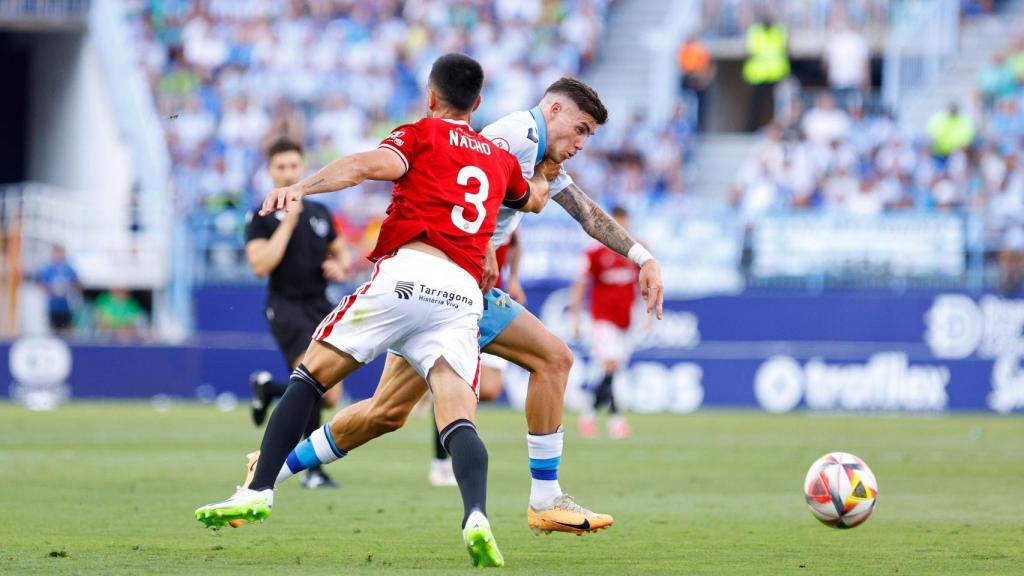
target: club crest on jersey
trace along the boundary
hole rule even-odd
[[[310,217],[309,224],[316,235],[322,238],[326,237],[328,235],[330,224],[326,219],[315,217]]]
[[[492,139],[492,143],[493,143],[499,148],[506,151],[510,151],[510,144],[506,139],[499,137],[496,138]]]
[[[404,146],[404,142],[401,138],[405,135],[403,130],[398,130],[391,133],[385,140],[389,140],[395,143],[398,147]]]
[[[449,145],[464,148],[487,155],[491,155],[491,150],[489,144],[477,140],[469,137],[463,132],[456,130],[450,130],[449,135]]]

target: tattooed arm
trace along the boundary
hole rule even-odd
[[[586,233],[609,248],[625,257],[629,257],[630,251],[637,243],[635,239],[607,213],[581,190],[574,182],[552,199],[561,205],[581,226]],[[641,292],[647,304],[647,313],[655,311],[659,320],[662,316],[663,290],[660,268],[656,260],[652,258],[641,267],[640,278]]]
[[[552,199],[563,207],[569,215],[579,222],[585,232],[592,237],[617,253],[628,257],[629,250],[636,242],[625,228],[620,225],[596,203],[585,194],[574,182]]]

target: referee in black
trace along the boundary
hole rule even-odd
[[[325,295],[328,281],[339,282],[346,278],[352,262],[348,248],[341,237],[336,234],[329,211],[322,204],[304,199],[301,207],[262,216],[256,210],[248,215],[246,231],[246,256],[256,276],[269,278],[265,312],[272,334],[290,369],[297,368],[317,326],[334,308]],[[304,174],[303,148],[296,142],[283,138],[273,143],[268,151],[268,171],[275,188],[287,187],[300,180]],[[285,393],[288,382],[273,381],[269,372],[259,370],[250,377],[253,390],[252,415],[257,427],[263,422],[271,402]],[[308,488],[333,487],[337,485],[318,467],[309,470],[301,483]],[[321,405],[317,405],[310,415],[306,431],[306,437],[321,425]],[[324,394],[322,404],[328,407],[336,405],[342,391],[339,384]]]

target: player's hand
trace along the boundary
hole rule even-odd
[[[663,309],[663,285],[660,267],[656,260],[652,259],[646,262],[641,268],[639,276],[639,281],[641,289],[641,293],[646,303],[646,310],[649,315],[654,311],[658,319],[662,319]]]
[[[322,264],[322,270],[324,278],[332,282],[342,282],[349,276],[349,269],[336,258],[327,258]]]
[[[535,173],[541,173],[548,181],[552,181],[556,179],[562,170],[562,164],[545,157],[535,168]]]
[[[571,334],[573,339],[578,341],[581,336],[581,326],[580,315],[575,313],[570,313],[570,326]]]
[[[301,212],[302,208],[302,199],[305,194],[295,185],[272,190],[265,199],[259,213],[262,217],[280,210],[284,210],[289,213],[295,211]]]
[[[488,242],[487,250],[484,258],[482,279],[480,285],[482,292],[487,293],[494,288],[498,278],[499,272],[497,259],[495,250],[492,243]]]
[[[507,284],[508,292],[512,299],[524,306],[527,304],[527,299],[526,294],[518,278],[514,277],[510,277]]]

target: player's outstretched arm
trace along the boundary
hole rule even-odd
[[[406,165],[397,153],[385,148],[379,148],[375,150],[354,154],[335,160],[312,175],[291,186],[275,189],[266,198],[259,214],[264,215],[287,208],[293,202],[300,201],[305,195],[336,191],[354,186],[366,180],[397,180],[406,173]]]
[[[663,307],[663,286],[660,267],[654,257],[633,238],[626,229],[621,226],[574,183],[553,198],[580,224],[586,233],[599,242],[641,266],[639,279],[642,293],[647,305],[647,313],[656,312],[657,317],[661,320]]]

